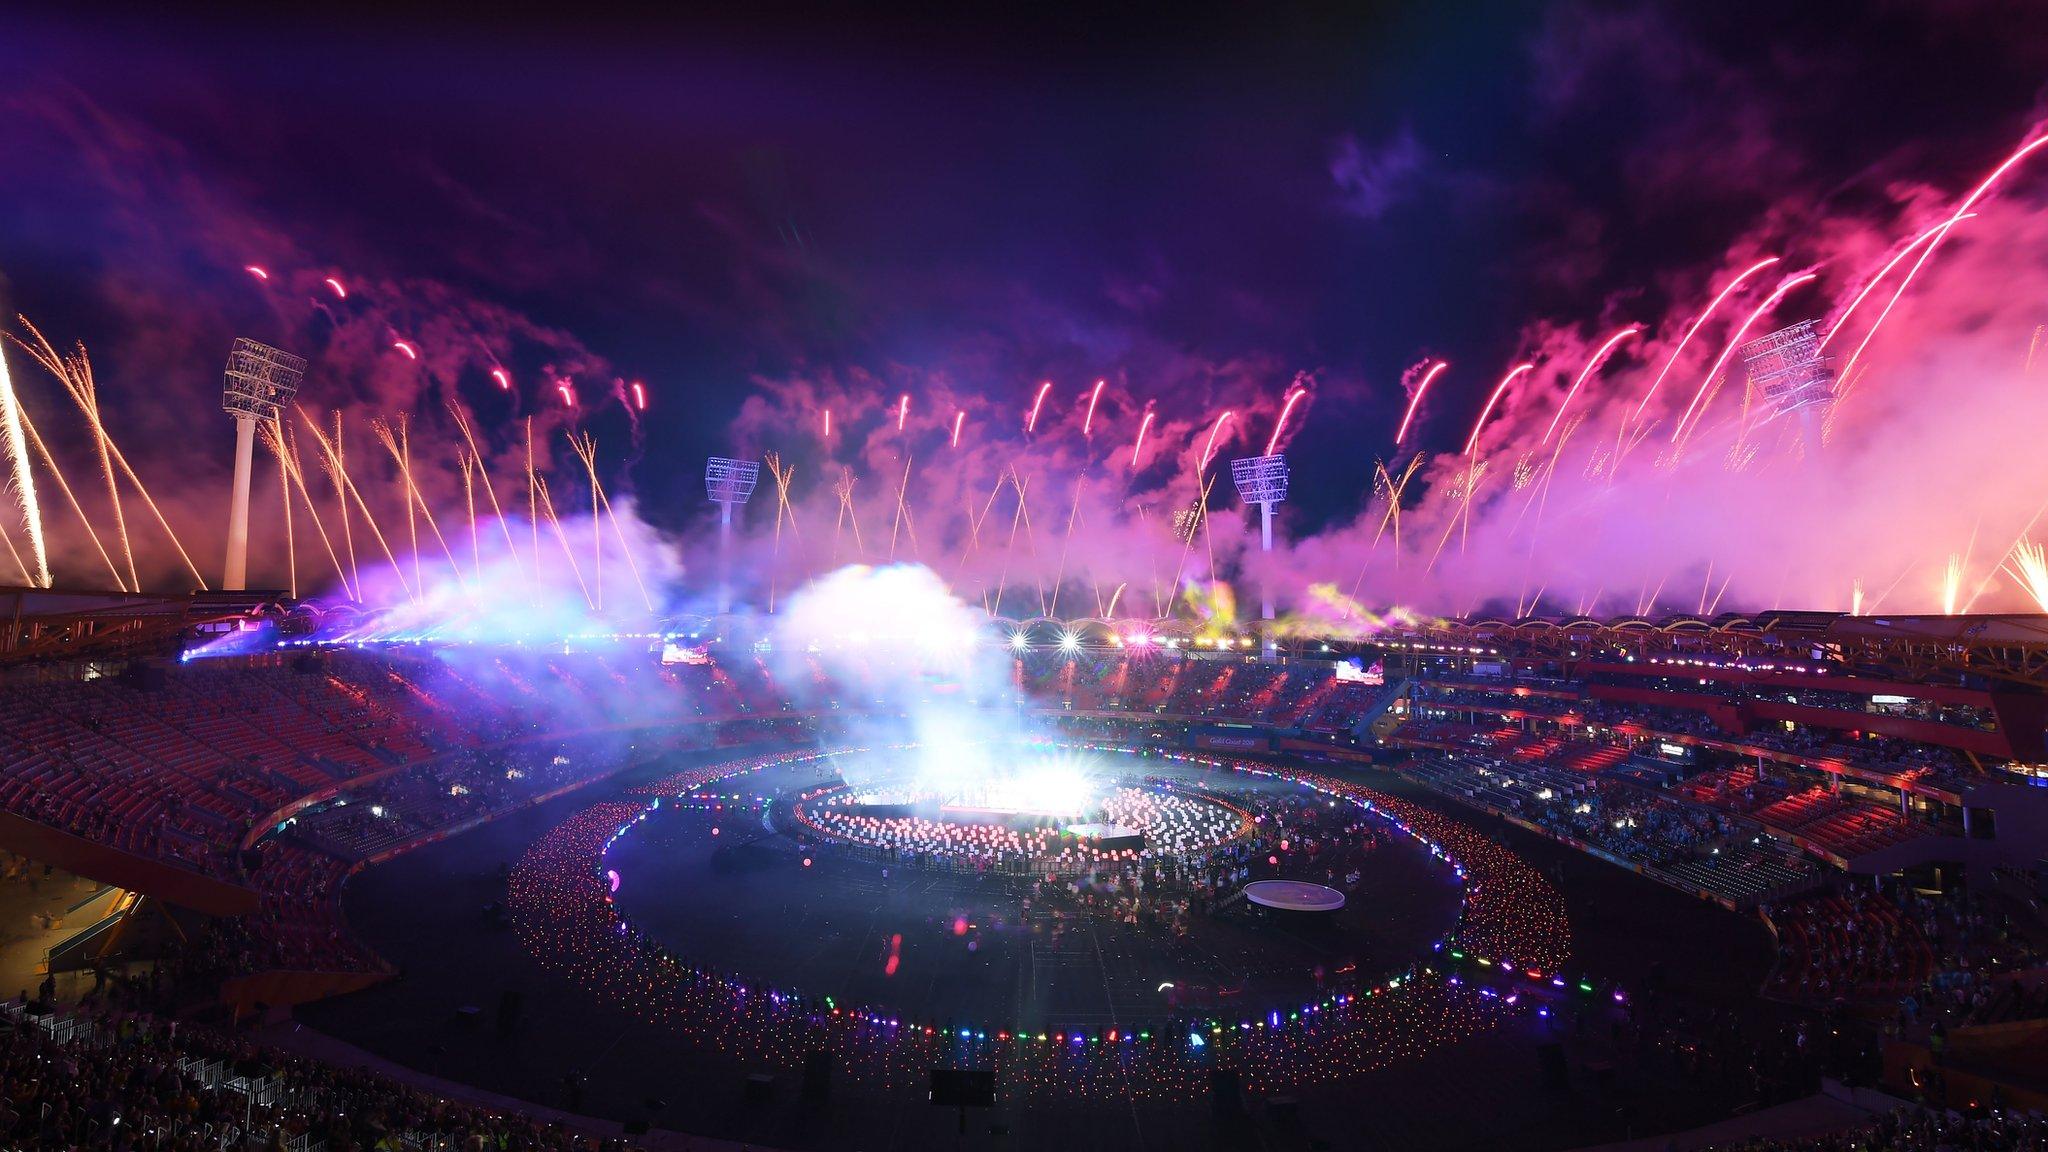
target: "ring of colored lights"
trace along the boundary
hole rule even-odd
[[[1076,1092],[1161,1101],[1200,1091],[1221,1052],[1244,1071],[1248,1090],[1274,1091],[1387,1066],[1540,1008],[1535,995],[1623,995],[1611,985],[1559,972],[1569,953],[1569,929],[1560,895],[1530,865],[1477,829],[1429,808],[1317,773],[1156,749],[1072,745],[1290,782],[1377,815],[1455,870],[1465,889],[1457,928],[1404,972],[1318,992],[1298,1005],[1262,1007],[1233,1020],[1205,1013],[1176,1014],[1104,1028],[1062,1028],[1055,1020],[1026,1026],[1010,1021],[923,1023],[904,1019],[884,1006],[856,1005],[764,985],[742,974],[690,965],[625,922],[613,902],[605,851],[669,798],[713,795],[718,782],[777,766],[826,761],[842,752],[794,751],[703,766],[633,790],[647,799],[598,802],[563,821],[532,845],[513,870],[507,896],[514,929],[524,948],[544,967],[574,979],[623,1011],[744,1059],[794,1068],[811,1049],[831,1049],[884,1085],[917,1084],[931,1066],[949,1060],[997,1067],[1006,1093]]]

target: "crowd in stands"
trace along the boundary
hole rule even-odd
[[[1760,1138],[1713,1145],[1702,1152],[2038,1152],[2048,1148],[2048,1118],[2036,1113],[2000,1111],[1995,1114],[1967,1114],[1943,1108],[1909,1107],[1888,1113],[1872,1122],[1821,1135],[1786,1138]]]
[[[1903,784],[1918,780],[1938,784],[1969,778],[1973,770],[1963,757],[1950,748],[1851,731],[1767,724],[1742,733],[1728,731],[1702,711],[1688,708],[1583,698],[1587,684],[1572,683],[1572,698],[1516,691],[1519,681],[1431,680],[1424,681],[1416,702],[1423,715],[1446,719],[1454,715],[1503,714],[1576,720],[1594,731],[1573,733],[1576,739],[1645,739],[1668,735],[1728,741],[1804,759],[1836,762],[1891,777]],[[1982,709],[1956,707],[1947,711],[1963,714],[1943,722],[1972,721],[1964,726],[1980,727]],[[1728,699],[1740,699],[1736,685],[1709,682],[1709,686]],[[1850,693],[1834,693],[1845,703],[1870,700]],[[1544,681],[1545,691],[1558,691],[1557,682]],[[1806,702],[1808,692],[1791,693]]]
[[[1332,738],[1345,737],[1386,703],[1398,686],[1336,679],[1327,663],[1279,664],[1262,662],[1251,657],[1150,650],[1137,656],[1122,653],[1074,654],[1034,650],[1014,660],[1017,683],[1045,706],[1072,712],[1126,712],[1230,723],[1257,723]]]
[[[1757,834],[1755,826],[1632,784],[1536,762],[1512,760],[1487,752],[1420,753],[1403,768],[1404,772],[1435,789],[1496,812],[1520,818],[1563,840],[1589,846],[1642,868],[1649,874],[1686,890],[1710,892],[1732,904],[1746,906],[1772,896],[1813,884],[1819,870],[1795,851]]]
[[[0,1147],[24,1149],[101,1148],[158,1152],[207,1152],[226,1147],[260,1147],[277,1152],[323,1146],[330,1152],[439,1147],[524,1152],[623,1152],[626,1142],[590,1137],[516,1113],[496,1112],[436,1096],[371,1072],[346,1070],[262,1048],[237,1037],[110,1003],[62,1016],[45,1003],[15,1001],[0,1023]]]

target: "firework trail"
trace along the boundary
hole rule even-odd
[[[277,421],[273,419],[265,423],[259,423],[259,431],[264,431],[268,445],[278,459],[279,467],[281,507],[287,545],[287,566],[290,594],[295,601],[298,597],[298,576],[296,564],[296,535],[291,509],[290,467],[285,458],[285,448],[282,436],[275,427]]]
[[[1042,383],[1028,412],[1024,430],[1028,433],[1035,432],[1035,426],[1047,395],[1052,385],[1049,380]]]
[[[2003,569],[2028,593],[2039,611],[2048,614],[2048,550],[2040,543],[2028,540],[2022,540],[2015,544]]]
[[[1472,428],[1462,454],[1469,458],[1473,454],[1486,421],[1506,391],[1518,377],[1532,370],[1534,366],[1532,362],[1524,362],[1510,370],[1501,380],[1487,400]]]
[[[1087,406],[1083,430],[1084,437],[1092,435],[1092,423],[1100,397],[1106,385],[1106,380],[1099,379],[1095,384],[1091,392]]]
[[[980,513],[976,514],[970,501],[963,498],[968,519],[969,537],[956,568],[956,582],[964,575],[968,560],[980,550],[982,530],[1007,478],[1007,470],[999,474]],[[986,606],[986,580],[983,584],[983,599]]]
[[[1056,615],[1058,601],[1064,579],[1065,569],[1075,529],[1079,521],[1079,507],[1085,487],[1085,472],[1076,478],[1075,490],[1053,584],[1051,602],[1047,615]]]
[[[54,373],[86,411],[94,426],[96,436],[111,456],[114,464],[134,487],[194,579],[197,588],[206,589],[208,585],[154,498],[99,420],[90,362],[83,345],[79,345],[77,356],[68,360],[57,356],[53,347],[26,317],[17,318],[36,339],[36,345],[24,345],[37,360]],[[91,387],[95,402],[88,408],[80,397],[79,386],[80,382]]]
[[[415,586],[425,591],[417,532],[416,493],[412,482],[408,460],[409,444],[393,432],[389,424],[380,417],[372,420],[373,434],[392,456],[398,467],[404,492],[404,502],[408,528],[409,544],[413,565]],[[406,426],[406,417],[401,413],[401,431]]]
[[[1013,515],[1012,525],[1005,548],[1003,565],[1000,570],[998,583],[993,604],[992,614],[1000,614],[1002,601],[1006,590],[1008,572],[1013,555],[1015,542],[1020,525],[1028,523],[1024,494],[1028,482],[1013,470],[1009,474],[1010,482],[1017,495],[1017,502]]]
[[[830,408],[825,408],[822,412],[823,421],[821,438],[829,441],[832,434],[832,416]]]
[[[335,430],[330,453],[327,458],[327,468],[341,514],[343,538],[348,556],[351,574],[359,591],[362,585],[359,568],[353,546],[351,519],[347,500],[343,416],[337,408],[333,413]]]
[[[1815,273],[1808,272],[1784,281],[1751,313],[1735,331],[1713,363],[1696,394],[1673,431],[1671,442],[1677,445],[1686,434],[1689,420],[1696,431],[1697,421],[1692,420],[1696,411],[1703,418],[1708,389],[1753,324],[1776,305],[1791,290],[1817,278]]]
[[[352,599],[359,599],[356,589],[351,587],[348,573],[343,567],[305,482],[303,468],[293,432],[279,420],[273,420],[270,426],[272,436],[278,438],[283,448],[280,457],[288,477],[295,485],[327,553],[334,566],[345,595]]]
[[[528,485],[529,507],[529,523],[531,534],[531,549],[534,565],[531,593],[537,602],[540,592],[541,568],[539,543],[538,480],[535,468],[533,429],[532,416],[525,418],[525,472]]]
[[[480,535],[477,522],[474,490],[473,455],[466,450],[457,450],[457,462],[461,469],[461,478],[472,549],[473,570],[481,576],[483,569],[481,560]]]
[[[573,434],[569,437],[572,448],[583,462],[590,475],[593,494],[592,512],[596,554],[601,562],[601,524],[608,520],[611,524],[622,555],[648,612],[654,612],[653,603],[632,553],[629,541],[609,501],[608,496],[597,474],[597,452],[594,435],[585,433],[580,444]],[[602,609],[602,586],[599,582],[596,591],[596,608]],[[594,579],[602,579],[600,566]]]
[[[1918,273],[1932,258],[1945,240],[1950,228],[1961,220],[1969,211],[2005,174],[2032,153],[2048,143],[2048,135],[2044,135],[2022,145],[1997,166],[1957,207],[1954,214],[1939,226],[1919,258],[1909,270],[1878,317],[1866,331],[1863,338],[1842,369],[1842,375],[1846,376],[1855,366],[1893,308],[1903,296]]]
[[[533,478],[540,512],[545,515],[552,530],[560,545],[566,560],[585,597],[587,605],[595,610],[597,605],[576,561],[565,531],[556,513],[545,477],[535,474]]]
[[[864,544],[861,538],[853,496],[855,478],[849,468],[842,467],[840,480],[834,484],[834,491],[838,501],[838,516],[835,526],[832,554],[833,564],[837,565],[842,529],[850,524],[855,540],[857,557],[864,558],[865,554]]]
[[[296,590],[295,545],[291,541],[290,492],[295,485],[325,550],[334,566],[345,595],[352,599],[359,599],[334,548],[330,537],[306,486],[295,438],[290,429],[278,419],[257,425],[267,446],[279,459],[285,500],[288,546],[293,548],[293,583]]]
[[[1869,279],[1830,325],[1817,347],[1823,352],[1828,344],[1844,327],[1849,319],[1864,300],[1905,257],[1917,249],[1923,243],[1965,219],[1971,218],[1976,214],[1968,213],[1942,222],[1922,232],[1897,253],[1873,276]]]
[[[31,576],[25,561],[14,544],[11,533],[7,530],[4,523],[0,523],[0,543],[4,543],[20,574],[23,586],[35,586],[35,581]]]
[[[1234,410],[1226,410],[1219,417],[1211,429],[1196,471],[1198,479],[1206,472],[1213,457],[1218,437],[1222,430],[1234,416]]]
[[[1143,415],[1134,443],[1131,459],[1131,468],[1136,469],[1139,463],[1140,455],[1147,432],[1157,416],[1149,401]]]
[[[1639,421],[1650,400],[1655,396],[1666,377],[1692,339],[1728,297],[1753,275],[1780,262],[1780,258],[1773,256],[1756,262],[1727,283],[1689,327],[1639,402],[1633,414],[1624,421],[1624,425]]]
[[[451,401],[447,407],[464,439],[496,518],[506,541],[508,554],[517,566],[520,562],[505,515],[495,493],[495,488],[490,478],[484,457],[477,445],[470,422],[464,412]],[[337,422],[337,450],[339,446],[339,426]]]
[[[1622,341],[1640,333],[1643,329],[1638,325],[1629,325],[1610,336],[1590,358],[1562,400],[1541,442],[1547,444],[1576,394],[1609,353]]]
[[[4,347],[0,347],[0,436],[4,436],[11,474],[12,488],[24,520],[35,565],[34,583],[43,588],[52,587],[52,581],[40,510],[23,433],[24,417],[5,362]]]
[[[1104,619],[1114,619],[1117,604],[1127,585],[1127,581],[1118,584],[1113,593],[1103,614]]]
[[[910,509],[907,503],[907,488],[913,459],[906,455],[902,478],[897,496],[888,557],[892,563],[895,559],[899,532],[908,532],[914,555],[918,549],[914,526],[910,522]]]
[[[1855,616],[1862,616],[1865,596],[1865,590],[1863,580],[1859,577],[1852,580],[1850,615]]]
[[[596,449],[593,436],[587,433],[580,438],[573,432],[568,435],[568,441],[573,451],[585,465],[590,485],[593,538],[593,574],[591,584],[594,594],[594,606],[599,612],[603,610],[602,543],[602,519],[600,513],[601,504],[596,464]]]
[[[1287,396],[1268,442],[1264,455],[1269,456],[1276,454],[1278,446],[1285,431],[1289,417],[1294,408],[1308,393],[1308,389],[1304,386],[1297,384]]]
[[[391,347],[405,356],[408,360],[417,361],[419,357],[417,347],[413,344],[404,340],[394,340]]]
[[[1404,441],[1423,398],[1431,382],[1449,366],[1446,361],[1438,360],[1429,366],[1423,374],[1411,397],[1395,439],[1394,445],[1397,450]]]
[[[26,436],[29,445],[46,466],[67,503],[78,517],[96,551],[106,565],[117,588],[124,588],[121,575],[103,544],[99,536],[58,466],[53,454],[49,450],[26,411],[15,404],[15,411],[22,431]],[[12,395],[11,383],[6,390],[8,395]]]
[[[270,279],[268,271],[261,266],[253,265],[245,265],[244,270],[260,280],[267,281]]]
[[[85,348],[80,343],[74,356],[61,356],[37,328],[24,317],[18,318],[35,343],[18,341],[42,366],[58,379],[86,417],[91,428],[116,527],[116,534],[128,573],[125,590],[141,591],[106,432],[100,416],[96,385]]]
[[[964,409],[958,409],[952,425],[949,447],[957,449],[959,444],[959,440],[964,421],[965,413]]]
[[[2030,340],[2022,372],[2027,375],[2032,374],[2037,351],[2040,344],[2044,329],[2048,329],[2048,325],[2040,325],[2035,328]]]
[[[493,367],[489,374],[498,385],[501,391],[512,391],[512,385],[509,375],[506,370],[501,367]]]
[[[344,466],[340,452],[342,427],[340,413],[336,412],[336,437],[330,441],[323,431],[302,408],[297,408],[302,424],[309,430],[322,450],[330,475],[337,478],[337,485],[353,497],[376,541],[386,557],[391,570],[410,600],[415,596],[413,588],[406,584],[403,572],[392,549],[362,495]],[[362,587],[361,576],[357,570],[356,584],[359,594]],[[351,551],[351,563],[353,568],[354,558]]]
[[[908,393],[902,393],[899,399],[896,428],[899,433],[904,430],[909,409],[910,399]]]
[[[1949,556],[1944,569],[1942,592],[1942,615],[1955,616],[1959,608],[1960,590],[1964,572],[1964,560],[1962,554],[1954,553]]]
[[[784,519],[788,519],[793,537],[797,537],[797,528],[789,492],[794,473],[794,465],[784,466],[778,453],[770,451],[763,456],[776,487],[777,501],[770,569],[770,584],[767,611],[772,615],[775,611],[780,571],[780,541]]]

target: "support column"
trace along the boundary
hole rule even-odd
[[[256,422],[252,415],[238,415],[236,419],[236,446],[228,537],[222,588],[228,591],[245,590],[249,510],[254,439]]]

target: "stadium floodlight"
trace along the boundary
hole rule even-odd
[[[1271,554],[1273,539],[1273,506],[1287,498],[1289,474],[1284,455],[1273,454],[1263,456],[1237,459],[1231,462],[1231,473],[1234,485],[1241,499],[1260,508],[1262,552]],[[1261,619],[1274,620],[1274,608],[1269,582],[1261,580]]]
[[[708,499],[721,507],[719,560],[720,568],[719,609],[721,616],[730,612],[729,570],[730,538],[733,509],[748,502],[757,484],[760,464],[756,461],[717,457],[710,457],[707,462],[705,477]]]
[[[1749,388],[1769,406],[1765,421],[1798,412],[1800,437],[1806,449],[1818,448],[1816,416],[1834,401],[1836,381],[1832,358],[1822,355],[1822,336],[1816,320],[1806,320],[1744,344],[1738,351],[1744,364]]]
[[[249,505],[255,431],[258,421],[276,421],[282,408],[293,400],[303,379],[307,360],[248,338],[237,338],[232,345],[224,376],[223,410],[235,419],[237,431],[227,549],[222,588],[231,592],[245,589]]]

